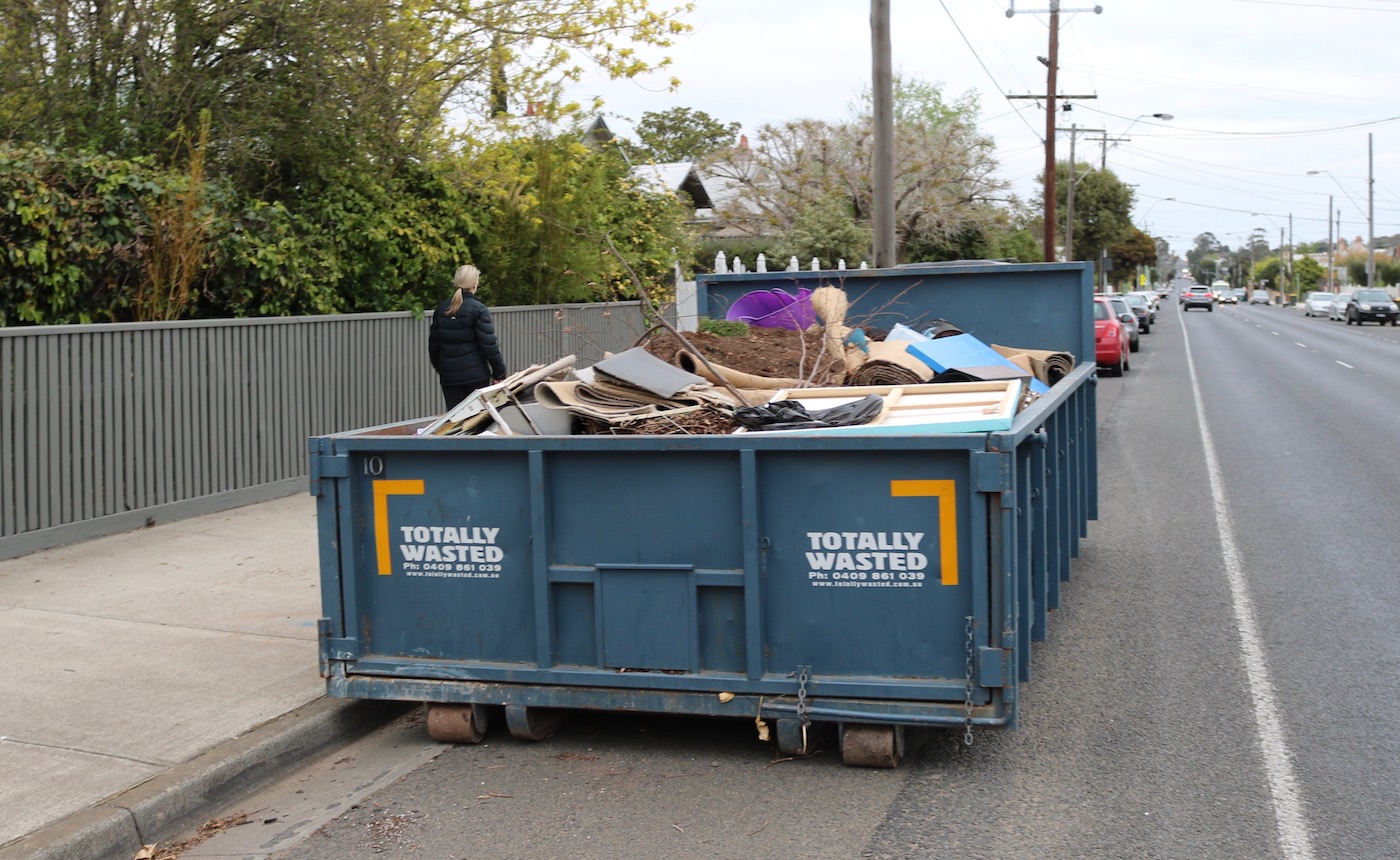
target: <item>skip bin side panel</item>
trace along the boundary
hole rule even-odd
[[[353,617],[362,655],[409,660],[440,659],[522,664],[535,661],[534,587],[530,561],[531,549],[528,458],[525,453],[482,450],[470,456],[437,456],[430,452],[397,451],[380,454],[358,451],[349,454],[352,491],[341,517],[348,517],[353,537],[351,550],[341,554],[352,567],[355,588]]]
[[[863,680],[887,684],[885,695],[929,696],[929,688],[952,682],[960,699],[967,665],[967,615],[988,618],[987,605],[974,609],[977,592],[986,595],[986,539],[986,504],[974,489],[967,450],[826,450],[818,454],[803,452],[769,453],[760,460],[761,528],[764,537],[763,592],[766,659],[770,673],[784,673],[808,665],[814,680]]]

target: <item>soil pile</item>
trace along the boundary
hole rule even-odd
[[[745,335],[723,336],[700,332],[688,333],[685,338],[693,348],[715,364],[753,375],[806,380],[811,385],[826,384],[837,365],[823,349],[823,336],[820,329],[813,328],[801,333],[784,329],[754,327]],[[675,363],[675,355],[683,348],[673,335],[660,331],[641,345],[654,355],[669,363]]]

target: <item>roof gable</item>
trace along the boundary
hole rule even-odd
[[[662,164],[641,164],[633,167],[631,173],[642,187],[658,191],[678,192],[682,191],[689,195],[696,209],[712,208],[713,204],[710,195],[693,162],[675,162]]]

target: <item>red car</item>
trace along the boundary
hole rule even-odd
[[[1129,369],[1129,336],[1126,328],[1117,318],[1108,300],[1096,297],[1093,302],[1095,333],[1095,355],[1097,365],[1106,369],[1111,375],[1120,376]]]

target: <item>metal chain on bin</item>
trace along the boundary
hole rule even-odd
[[[973,744],[972,720],[973,706],[974,636],[974,616],[966,616],[966,636],[965,659],[966,663],[965,688],[965,713],[963,743],[969,747]]]
[[[797,714],[801,723],[804,727],[809,723],[807,699],[807,684],[809,676],[809,666],[800,666],[798,674],[798,689]]]

